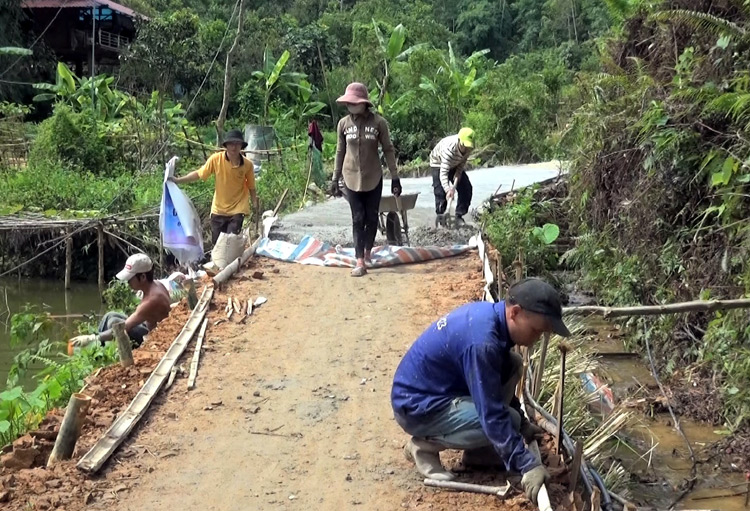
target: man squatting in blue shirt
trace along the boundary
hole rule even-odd
[[[396,422],[412,437],[404,449],[407,459],[414,462],[418,471],[426,477],[439,480],[451,480],[455,476],[441,465],[438,452],[449,448],[463,450],[463,466],[485,467],[505,465],[506,469],[522,474],[521,484],[529,499],[536,502],[538,492],[549,476],[545,468],[524,445],[524,439],[530,441],[542,432],[540,428],[528,422],[513,391],[520,379],[523,366],[521,356],[511,351],[514,345],[531,347],[546,331],[567,337],[571,334],[562,321],[562,309],[558,293],[550,284],[538,279],[524,279],[510,288],[507,300],[494,304],[486,302],[471,303],[458,308],[431,325],[412,345],[400,363],[394,377],[391,399]]]

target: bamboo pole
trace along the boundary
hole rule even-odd
[[[285,188],[276,206],[273,211],[273,216],[276,217],[290,189],[286,188]]]
[[[166,380],[172,368],[182,354],[206,315],[208,305],[213,295],[213,287],[207,286],[203,291],[197,307],[193,310],[184,327],[127,408],[115,421],[89,452],[84,455],[76,466],[81,470],[90,473],[97,472],[125,439],[140,420]]]
[[[77,440],[91,401],[91,397],[81,393],[74,393],[70,398],[65,414],[55,441],[54,447],[47,462],[47,467],[50,467],[59,461],[70,459],[74,451]]]
[[[301,210],[304,206],[307,192],[310,184],[312,168],[314,159],[314,154],[312,150],[308,151],[308,153],[310,156],[310,162],[307,179],[304,191],[303,190],[303,195],[299,209]]]
[[[750,308],[750,299],[734,299],[732,300],[712,300],[708,301],[700,300],[670,304],[647,306],[642,305],[640,306],[622,307],[618,308],[598,306],[587,306],[569,307],[563,308],[563,313],[580,315],[589,314],[602,315],[605,319],[617,317],[638,316],[682,313],[691,312],[713,312],[719,310],[725,310],[746,308]]]
[[[541,347],[540,357],[534,371],[534,378],[532,382],[532,396],[537,400],[541,391],[543,373],[546,361],[546,357],[550,339],[550,333],[546,332],[544,335]]]
[[[124,322],[118,322],[111,327],[117,342],[119,356],[122,367],[128,367],[133,365],[132,343],[126,331]]]
[[[201,350],[207,326],[208,320],[204,319],[202,326],[197,339],[195,349],[191,363],[190,371],[187,386],[188,390],[193,390],[195,387],[195,383]]]
[[[101,300],[104,301],[103,294],[105,289],[104,266],[104,226],[100,221],[97,225],[97,236],[98,258],[98,284]]]
[[[70,233],[66,239],[66,247],[65,256],[66,260],[65,269],[65,289],[68,290],[71,288],[72,262],[72,254],[73,244],[72,237]]]

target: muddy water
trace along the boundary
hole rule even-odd
[[[635,418],[621,435],[633,447],[619,446],[615,455],[633,476],[631,499],[642,505],[648,505],[666,509],[681,492],[680,488],[691,478],[692,463],[684,440],[673,426],[669,414],[651,414],[647,412],[642,414],[635,413]],[[740,495],[747,487],[741,473],[727,469],[727,463],[722,463],[719,469],[719,458],[712,458],[711,446],[725,438],[718,432],[722,428],[681,419],[682,428],[691,444],[699,463],[697,467],[697,480],[692,492],[677,504],[677,509],[715,509],[725,511],[746,510],[744,493]],[[601,354],[600,365],[600,374],[609,382],[617,403],[628,398],[639,398],[638,390],[644,386],[655,387],[656,383],[650,371],[647,360],[639,356],[627,356],[624,337],[616,327],[599,320],[593,320],[589,324],[599,337],[590,349]]]
[[[37,311],[43,311],[55,316],[55,333],[62,340],[74,330],[76,320],[82,314],[94,312],[98,314],[102,308],[97,285],[88,283],[72,283],[72,290],[65,291],[63,282],[38,279],[0,279],[0,389],[4,388],[8,371],[16,354],[21,348],[10,348],[10,316],[15,313],[21,311],[26,304],[35,306]],[[23,383],[28,386],[33,383],[30,378]]]

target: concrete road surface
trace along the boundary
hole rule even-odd
[[[316,204],[299,212],[290,214],[281,218],[272,232],[271,238],[286,239],[295,243],[305,235],[313,235],[327,242],[347,244],[351,244],[351,215],[348,203],[341,197]],[[536,164],[520,165],[510,165],[478,169],[468,173],[473,187],[473,196],[470,213],[495,193],[509,190],[513,185],[516,189],[557,176],[560,172],[560,163],[555,161]],[[420,193],[414,209],[407,212],[410,231],[419,227],[433,227],[435,218],[434,199],[431,176],[419,178],[405,178],[401,180],[404,194]],[[385,180],[383,194],[390,195],[390,180]]]

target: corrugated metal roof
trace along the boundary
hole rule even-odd
[[[107,7],[117,12],[131,17],[140,16],[138,13],[127,7],[110,0],[25,0],[22,5],[23,8],[33,9],[40,8],[58,8],[62,7],[69,8],[91,8],[94,2],[99,6]]]

